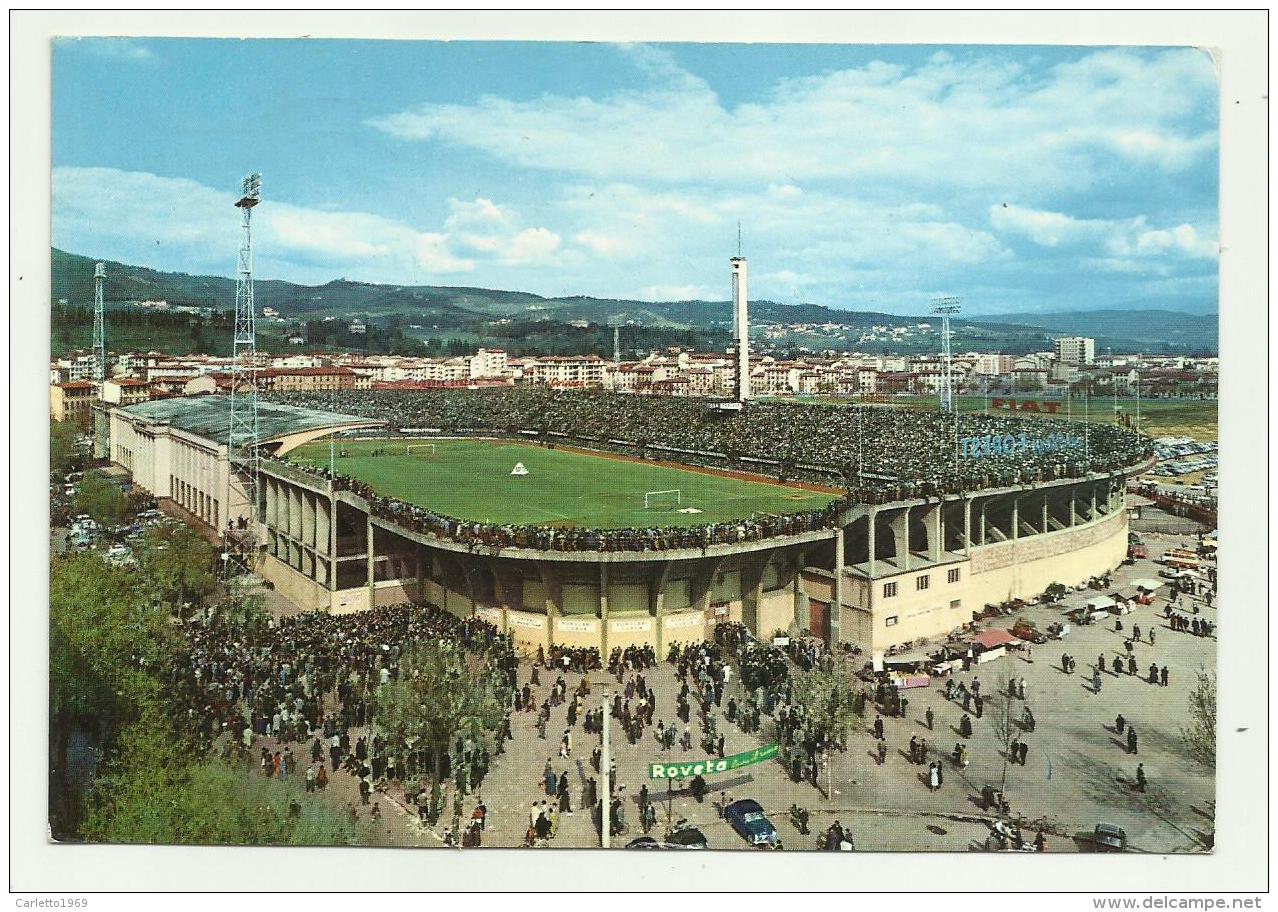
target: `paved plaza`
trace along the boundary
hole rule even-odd
[[[876,763],[872,704],[844,752],[835,754],[820,783],[831,790],[828,799],[809,784],[792,782],[777,762],[766,762],[708,779],[710,792],[700,804],[685,789],[668,794],[663,783],[647,780],[649,761],[699,759],[696,750],[662,753],[652,733],[657,720],[676,721],[675,705],[680,683],[674,666],[663,661],[644,676],[657,695],[654,724],[631,746],[617,723],[612,728],[612,753],[625,802],[627,831],[612,842],[621,847],[641,834],[636,794],[646,782],[659,813],[651,836],[661,839],[669,820],[685,818],[704,833],[712,849],[749,849],[719,815],[720,799],[753,798],[764,805],[787,850],[815,848],[817,835],[837,820],[854,835],[857,850],[972,850],[983,846],[992,818],[981,808],[981,789],[1006,783],[1005,794],[1028,839],[1042,829],[1050,851],[1087,851],[1092,828],[1101,821],[1124,827],[1132,852],[1206,852],[1213,829],[1213,773],[1189,757],[1180,736],[1198,669],[1215,670],[1216,639],[1172,630],[1163,615],[1169,589],[1153,602],[1121,617],[1123,631],[1116,631],[1114,619],[1073,628],[1066,638],[978,665],[955,677],[971,686],[978,678],[987,697],[982,719],[971,712],[970,765],[962,770],[949,760],[963,710],[937,686],[909,689],[907,718],[885,718],[886,763]],[[544,740],[538,736],[535,711],[511,716],[513,739],[495,760],[480,790],[463,801],[467,819],[480,795],[488,810],[484,847],[523,846],[532,804],[546,798],[541,779],[548,758],[556,774],[568,771],[573,814],[560,816],[551,847],[598,848],[599,834],[581,799],[589,776],[602,783],[590,760],[599,739],[574,726],[571,758],[559,758],[559,739],[566,727],[567,702],[553,709]],[[1030,746],[1025,765],[1005,764],[993,721],[998,681],[1011,676],[1025,681],[1026,699],[1014,701],[1017,718],[1027,703],[1036,719],[1035,731],[1018,734]],[[447,810],[434,829],[420,824],[398,794],[380,795],[382,842],[404,845],[441,846],[451,817]],[[1164,549],[1194,544],[1188,535],[1146,535],[1151,559],[1118,568],[1108,592],[1159,574]],[[1103,673],[1100,694],[1092,692],[1092,670],[1099,656],[1126,658],[1125,641],[1136,624],[1142,629],[1142,642],[1134,647],[1138,675]],[[760,733],[746,735],[716,712],[728,755],[772,743],[775,726],[764,716]],[[928,790],[925,766],[909,762],[910,736],[927,740],[933,758],[944,760],[944,781],[938,792]],[[358,794],[348,774],[338,771],[324,799],[358,806]],[[617,680],[603,671],[592,673],[588,708],[599,707]],[[1042,628],[1065,617],[1060,607],[1030,607],[1020,612]],[[1217,609],[1182,594],[1176,608],[1217,623]],[[1114,726],[1119,714],[1138,731],[1138,753],[1132,756]],[[811,835],[801,836],[788,817],[792,802],[809,809]],[[1146,682],[1150,663],[1170,670],[1167,687]],[[536,702],[541,703],[558,674],[542,669]],[[1081,606],[1095,591],[1069,593],[1064,607]],[[1135,786],[1136,763],[1143,763],[1149,786],[1144,793]],[[1062,652],[1074,656],[1078,670],[1068,675],[1061,667]],[[743,694],[735,674],[722,700]],[[529,681],[532,665],[525,660],[519,670],[519,686]],[[582,676],[563,674],[570,694]],[[1010,627],[1014,617],[1004,617],[989,626]],[[924,722],[928,708],[933,711],[933,730]],[[693,712],[694,742],[700,728]],[[451,785],[444,804],[452,807]]]

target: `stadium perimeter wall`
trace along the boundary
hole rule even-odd
[[[972,620],[972,614],[987,605],[1039,595],[1052,583],[1077,586],[1118,566],[1127,554],[1128,517],[1125,509],[1118,509],[1083,526],[973,548],[970,557],[927,566],[906,573],[883,575],[870,580],[854,576],[845,581],[840,638],[879,656],[889,647],[943,636]],[[809,568],[803,573],[806,596],[825,606],[833,602],[833,573]],[[885,586],[895,583],[897,596],[885,597]],[[928,576],[928,588],[919,590],[917,579]],[[952,570],[960,577],[954,584],[946,582]]]

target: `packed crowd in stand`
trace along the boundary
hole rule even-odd
[[[884,408],[755,402],[739,412],[723,412],[699,400],[529,388],[512,390],[349,391],[281,394],[277,398],[292,405],[349,412],[387,421],[390,428],[435,428],[446,433],[498,433],[620,451],[646,457],[846,486],[857,501],[880,497],[890,501],[926,493],[954,492],[1069,477],[1131,466],[1152,453],[1148,439],[1114,425],[1092,425],[1084,436],[1079,426],[1068,421],[981,414],[948,415],[938,412]],[[1037,453],[1035,447],[1013,448],[976,458],[961,457],[957,438],[1018,436],[1024,431],[1032,442],[1051,437],[1065,442],[1061,449]]]

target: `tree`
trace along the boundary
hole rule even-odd
[[[143,578],[148,596],[173,606],[199,603],[215,589],[215,578],[212,571],[217,555],[212,545],[188,526],[177,524],[167,524],[148,528],[137,554],[139,575]]]
[[[100,737],[104,738],[139,715],[142,706],[155,699],[164,688],[155,674],[176,650],[176,639],[166,611],[152,607],[140,597],[135,573],[109,564],[93,551],[53,560],[50,571],[50,822],[56,836],[73,835],[81,796],[67,777],[70,738],[79,719],[95,719]]]
[[[116,753],[97,782],[97,794],[84,825],[85,837],[99,842],[200,845],[354,845],[372,842],[371,835],[333,808],[302,793],[298,782],[259,779],[213,758],[201,758],[187,737],[168,722],[173,715],[157,704],[121,735]]]
[[[792,677],[794,702],[802,707],[808,732],[821,744],[837,743],[847,745],[852,720],[856,690],[852,677],[846,673],[844,663],[827,661]]]
[[[73,424],[68,422],[59,422],[50,420],[50,471],[60,479],[69,473],[82,470],[85,462],[85,455],[77,440],[76,430]]]
[[[375,722],[388,738],[402,738],[409,747],[425,746],[433,768],[432,815],[437,811],[438,788],[445,774],[445,759],[455,738],[467,736],[493,753],[495,738],[512,702],[508,687],[498,684],[494,675],[478,673],[474,657],[469,656],[460,644],[447,640],[433,640],[415,645],[404,658],[401,678],[378,688]]]
[[[991,722],[1003,752],[1003,763],[1000,790],[1005,793],[1008,764],[1011,759],[1012,743],[1018,730],[1016,714],[1014,710],[1014,700],[1011,689],[1013,678],[1005,674],[999,676],[997,683],[997,692],[990,701],[990,712]]]
[[[1181,730],[1182,739],[1192,757],[1207,766],[1214,768],[1216,757],[1216,675],[1200,669],[1197,675],[1197,683],[1189,698],[1189,710],[1190,724]]]
[[[77,509],[93,518],[100,525],[107,528],[119,525],[127,514],[127,501],[119,486],[100,472],[85,472],[76,501]]]

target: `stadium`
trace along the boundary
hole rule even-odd
[[[721,620],[743,623],[759,638],[781,632],[855,644],[874,657],[901,643],[946,635],[990,603],[1035,596],[1056,581],[1072,586],[1115,567],[1127,554],[1126,479],[1149,465],[1148,440],[1123,429],[1038,418],[765,402],[728,412],[703,401],[594,392],[516,389],[338,392],[281,395],[264,405],[257,510],[244,502],[225,516],[254,530],[256,571],[302,608],[347,612],[408,601],[437,606],[459,615],[477,615],[510,632],[525,650],[554,644],[610,650],[649,643],[660,653],[672,643],[706,639]],[[236,474],[228,468],[224,397],[206,396],[115,408],[111,414],[112,457],[189,521],[219,532],[221,503],[235,504]]]

